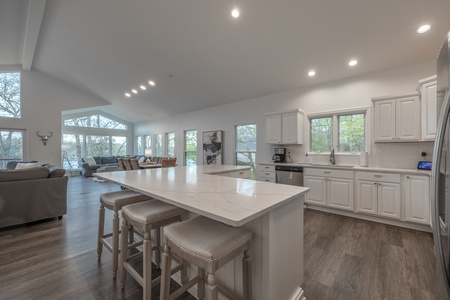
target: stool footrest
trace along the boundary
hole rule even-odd
[[[200,279],[199,276],[197,276],[195,277],[181,287],[171,294],[170,295],[170,300],[176,299],[178,297],[188,290],[193,286],[198,283],[199,283]]]

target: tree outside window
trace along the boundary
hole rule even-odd
[[[166,133],[166,141],[167,145],[166,146],[167,156],[172,158],[175,157],[175,133],[171,132],[170,133]]]
[[[251,167],[251,178],[254,179],[255,177],[254,172],[255,168],[256,156],[256,124],[250,124],[248,125],[240,125],[236,126],[236,165],[246,165]]]
[[[21,118],[21,109],[20,98],[21,94],[20,85],[20,73],[0,73],[0,117]]]
[[[364,114],[355,114],[349,115],[339,116],[339,142],[338,146],[339,152],[361,152],[365,150],[365,139],[364,135],[365,129]]]
[[[187,166],[197,165],[197,131],[195,130],[191,130],[189,131],[185,131],[185,158],[184,165]]]
[[[323,117],[319,118],[313,118],[310,120],[311,124],[311,152],[327,152],[331,151],[332,145],[332,117]]]
[[[23,131],[13,130],[0,129],[0,169],[6,169],[6,166],[9,161],[18,160],[20,161],[23,160]]]
[[[155,144],[156,155],[154,156],[158,156],[161,157],[162,155],[162,134],[157,134],[156,137],[156,146]]]

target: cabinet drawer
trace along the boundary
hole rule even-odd
[[[349,179],[353,179],[353,171],[341,170],[331,169],[311,168],[304,168],[304,175],[318,176],[327,177],[332,177]]]
[[[275,182],[276,175],[275,177],[275,172],[273,171],[266,171],[260,170],[259,172],[259,176],[262,180],[263,178],[266,179],[273,179]]]
[[[361,180],[379,181],[384,182],[400,183],[400,174],[381,173],[377,172],[357,172],[356,175],[356,179]]]
[[[268,178],[260,177],[260,181],[275,183],[276,183],[276,182],[275,178]]]
[[[275,172],[275,165],[268,165],[260,164],[260,171],[270,171]]]

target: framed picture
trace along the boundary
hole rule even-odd
[[[223,160],[222,161],[223,142],[222,140],[223,136],[223,132],[219,130],[220,131],[213,131],[203,132],[202,138],[203,148],[203,164],[208,165],[212,164],[221,165]]]

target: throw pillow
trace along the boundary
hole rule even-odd
[[[85,162],[88,163],[89,166],[96,166],[97,164],[93,157],[88,157],[84,158]]]
[[[17,163],[15,170],[20,169],[24,169],[38,167],[39,165],[39,163]]]
[[[145,157],[141,157],[138,162],[140,163],[144,163],[145,159]]]

